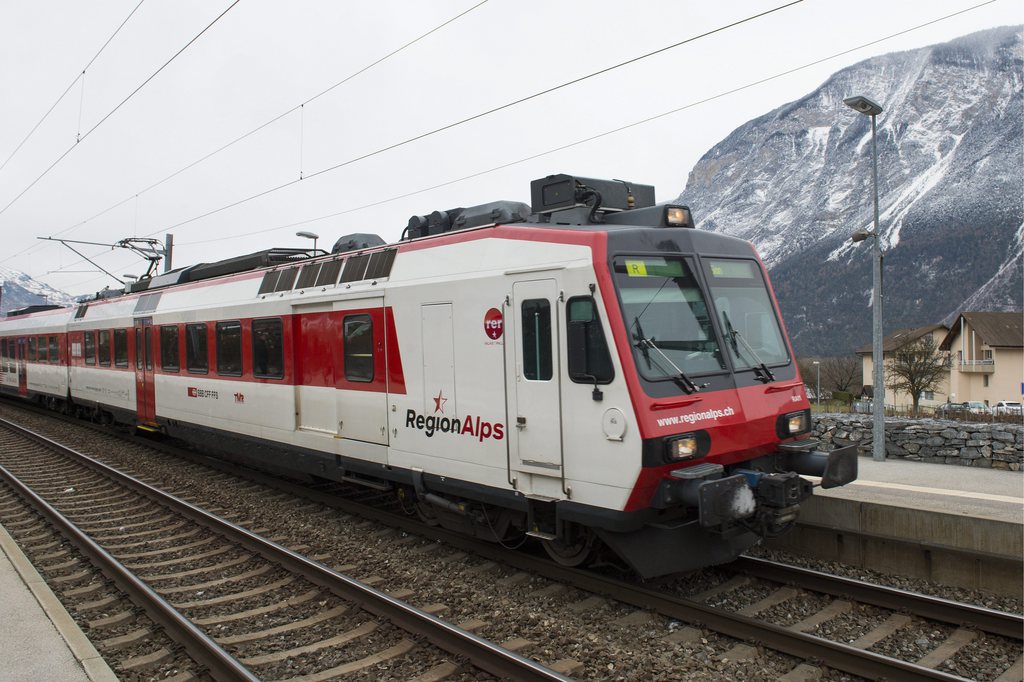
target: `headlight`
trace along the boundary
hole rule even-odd
[[[671,205],[666,207],[665,212],[665,221],[668,226],[675,227],[693,227],[692,216],[689,208],[685,206],[675,206]]]
[[[696,456],[697,452],[697,440],[694,434],[688,434],[669,442],[669,458],[676,461],[685,460]]]
[[[686,461],[706,456],[710,449],[710,437],[706,431],[699,431],[665,439],[665,453],[666,461],[673,462]]]
[[[779,417],[777,421],[777,434],[779,438],[786,438],[805,433],[810,431],[810,410],[803,410],[803,411],[788,413]]]

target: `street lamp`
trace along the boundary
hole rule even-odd
[[[296,236],[305,238],[313,240],[313,251],[316,252],[316,243],[319,238],[319,235],[311,232],[304,231],[296,232]]]
[[[880,239],[879,222],[878,177],[877,173],[878,159],[876,136],[876,116],[883,111],[882,107],[868,98],[861,96],[854,96],[844,100],[845,104],[858,112],[871,117],[874,218],[874,230],[870,232],[863,230],[859,230],[851,235],[851,240],[857,243],[873,236],[873,242],[872,353],[874,374],[873,405],[873,459],[877,461],[885,461],[884,400],[884,379],[882,341],[882,256]]]
[[[813,365],[815,366],[816,370],[816,403],[820,408],[820,361],[813,361]]]

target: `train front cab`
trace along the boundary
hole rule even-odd
[[[608,233],[608,263],[612,286],[605,286],[606,309],[642,439],[640,472],[623,512],[593,524],[599,537],[643,576],[650,577],[730,561],[759,540],[785,531],[796,521],[800,503],[812,494],[814,484],[802,476],[820,476],[822,488],[842,485],[856,479],[857,465],[855,446],[822,453],[808,436],[811,426],[809,405],[765,273],[750,245],[739,240],[687,230],[657,231],[639,229]],[[568,354],[582,359],[581,375],[597,371],[578,341]],[[573,510],[568,504],[562,517],[569,518]]]

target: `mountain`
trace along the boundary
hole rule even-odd
[[[0,314],[5,314],[9,311],[24,308],[31,305],[54,304],[69,306],[75,303],[74,297],[35,280],[22,272],[0,266],[0,287],[2,287],[2,297],[0,297]]]
[[[1021,27],[1002,27],[968,35],[943,44],[872,58],[839,71],[810,94],[743,125],[709,151],[694,167],[678,201],[692,207],[699,228],[752,240],[769,270],[788,330],[799,355],[837,355],[871,341],[872,241],[853,243],[848,238],[853,231],[873,228],[871,120],[844,105],[844,98],[864,94],[884,108],[877,118],[880,229],[884,255],[883,318],[885,332],[949,320],[961,310],[1007,311],[1024,309],[1022,230],[1024,223],[1024,113]]]

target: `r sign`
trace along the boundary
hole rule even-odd
[[[503,333],[503,317],[501,311],[495,308],[491,308],[486,312],[484,320],[484,329],[485,333],[490,339],[495,340],[499,339]]]

